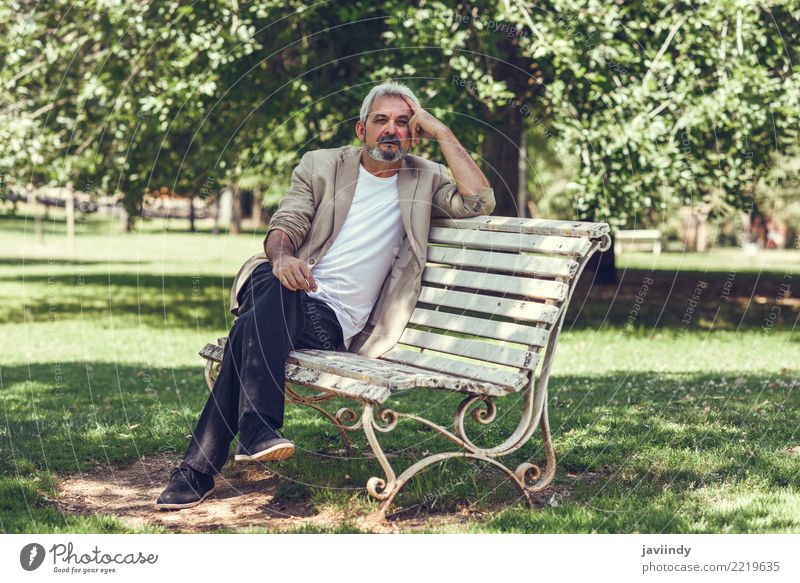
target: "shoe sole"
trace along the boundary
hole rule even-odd
[[[290,457],[294,454],[295,448],[293,444],[278,444],[253,455],[241,454],[235,454],[235,461],[255,461],[259,462],[264,461],[277,461],[284,460]]]
[[[198,505],[215,492],[215,485],[212,489],[205,494],[203,496],[200,500],[194,502],[181,504],[155,504],[156,508],[160,510],[175,510],[179,509],[190,508]]]

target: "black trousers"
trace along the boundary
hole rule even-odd
[[[334,311],[324,302],[310,297],[304,290],[292,291],[283,286],[273,274],[269,262],[258,266],[240,291],[238,317],[231,329],[224,349],[221,370],[202,412],[183,460],[196,470],[212,475],[220,472],[228,457],[231,442],[238,431],[242,442],[249,445],[265,425],[275,429],[282,427],[284,419],[284,403],[285,361],[291,350],[309,348],[327,350],[344,350],[342,330]]]

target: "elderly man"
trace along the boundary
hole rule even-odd
[[[283,426],[285,359],[293,349],[347,350],[372,357],[380,356],[394,345],[408,321],[419,294],[426,255],[426,246],[431,216],[469,217],[491,213],[496,203],[487,179],[447,126],[423,109],[411,90],[398,82],[387,82],[374,87],[365,98],[354,130],[362,145],[306,152],[292,174],[291,187],[269,225],[264,252],[249,259],[238,273],[231,292],[231,311],[237,317],[225,344],[222,368],[194,431],[182,463],[172,471],[170,482],[155,504],[160,510],[194,507],[214,492],[214,478],[227,460],[232,439],[240,433],[234,460],[254,462],[286,459],[294,453],[294,444],[277,432]],[[456,182],[449,180],[447,167],[407,153],[423,138],[437,141]]]

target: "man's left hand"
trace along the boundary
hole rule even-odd
[[[428,112],[417,105],[412,100],[405,99],[414,114],[409,122],[409,126],[411,133],[411,145],[412,147],[418,144],[421,138],[430,139],[439,141],[450,131],[448,127]]]

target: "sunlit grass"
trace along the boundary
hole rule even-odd
[[[407,513],[434,516],[468,506],[484,511],[485,518],[445,529],[462,532],[800,532],[800,458],[787,450],[800,443],[799,344],[788,303],[774,328],[761,325],[775,301],[741,308],[733,301],[712,327],[697,317],[682,331],[680,322],[696,273],[678,274],[674,291],[652,291],[632,330],[622,328],[634,295],[649,272],[628,270],[619,290],[596,287],[575,298],[557,350],[550,387],[550,416],[559,466],[555,482],[533,511],[520,504],[519,494],[501,474],[481,464],[456,459],[413,478],[397,498],[397,508]],[[180,455],[207,395],[198,349],[227,331],[232,319],[227,309],[230,281],[244,258],[260,251],[261,236],[231,236],[99,233],[78,238],[78,256],[68,259],[55,235],[40,249],[29,233],[12,230],[1,232],[0,379],[0,530],[7,532],[140,532],[115,517],[62,515],[55,504],[55,481],[61,476],[130,463],[141,456],[165,450]],[[356,437],[357,455],[343,459],[338,434],[314,411],[289,406],[285,428],[299,452],[281,466],[285,477],[277,498],[302,501],[316,509],[358,514],[377,507],[362,489],[369,477],[382,475],[363,438]],[[385,443],[392,460],[401,471],[423,452],[449,450],[448,442],[420,426],[403,420]],[[439,391],[418,390],[397,396],[388,405],[448,424],[462,396]],[[488,427],[469,421],[469,431],[479,443],[497,443],[513,431],[522,402],[515,394],[499,401],[497,420]],[[537,435],[508,465],[543,458]],[[709,289],[704,306],[710,323],[719,301],[718,290]],[[783,270],[760,275],[757,284],[782,281]],[[655,275],[668,281],[676,277],[664,263]],[[331,532],[357,532],[352,523],[341,522]],[[741,268],[738,285],[757,285]],[[330,409],[349,404],[337,399]]]

